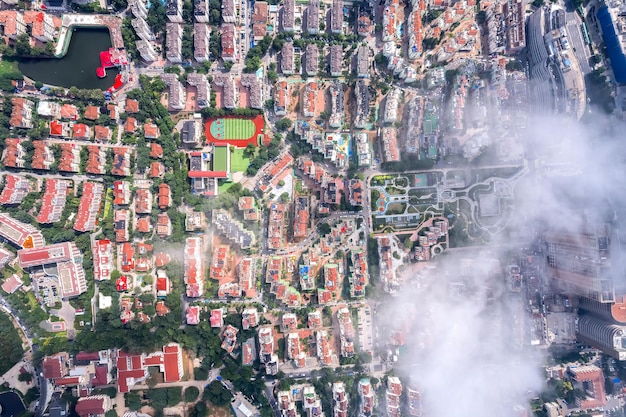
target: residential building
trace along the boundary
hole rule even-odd
[[[387,380],[387,387],[385,395],[386,408],[387,416],[392,417],[401,417],[400,398],[402,394],[402,385],[399,378],[395,376],[390,376]]]
[[[321,401],[319,395],[316,394],[315,389],[312,385],[305,385],[302,389],[302,406],[304,411],[308,417],[326,417],[322,409]]]
[[[44,141],[38,140],[33,140],[32,142],[34,149],[31,161],[31,169],[38,170],[49,170],[51,166],[54,162],[54,156],[51,150]]]
[[[136,190],[135,194],[135,213],[142,214],[150,214],[152,211],[152,203],[153,197],[151,191],[148,189],[141,188]]]
[[[370,95],[369,87],[364,80],[357,80],[355,85],[354,92],[356,99],[356,105],[354,121],[354,127],[358,129],[363,129],[369,124],[370,107],[371,93]]]
[[[61,105],[56,102],[47,101],[43,100],[38,103],[37,110],[37,114],[42,117],[52,118],[56,119],[61,117]]]
[[[107,148],[102,147],[93,145],[89,145],[87,148],[89,153],[87,163],[86,172],[89,174],[93,174],[102,175],[106,173]]]
[[[371,417],[375,403],[375,393],[369,378],[363,378],[359,380],[358,387],[358,392],[360,397],[359,406],[359,417]]]
[[[149,376],[148,368],[152,366],[157,366],[163,375],[163,382],[178,382],[182,379],[184,372],[182,352],[182,348],[176,343],[171,343],[163,347],[162,351],[149,354],[132,355],[126,352],[120,351],[116,362],[117,374],[117,385],[119,393],[127,393],[134,385],[143,381]]]
[[[242,326],[243,330],[247,330],[254,327],[257,327],[259,323],[259,316],[258,311],[254,308],[247,308],[242,311]]]
[[[20,204],[27,194],[32,191],[32,185],[30,180],[24,177],[7,173],[4,177],[4,186],[0,195],[0,205],[13,205]]]
[[[308,5],[306,11],[306,32],[310,34],[320,34],[320,16],[319,18],[320,10],[320,5],[319,0],[309,0]]]
[[[212,217],[213,215],[213,223],[219,232],[225,236],[234,243],[238,245],[243,249],[250,248],[255,242],[255,238],[254,233],[246,229],[242,223],[232,218],[232,216],[225,210],[220,209],[218,210],[213,210]]]
[[[216,75],[213,82],[216,86],[221,88],[221,107],[228,109],[232,109],[237,107],[238,101],[238,96],[234,78],[229,75],[221,75],[223,76]]]
[[[143,126],[144,137],[147,139],[151,139],[155,140],[159,138],[160,136],[160,131],[157,125],[153,123],[145,123]]]
[[[154,34],[146,22],[143,18],[136,18],[131,21],[133,29],[134,27],[135,32],[140,39],[148,42],[156,40]]]
[[[8,214],[0,213],[0,237],[18,248],[30,249],[28,248],[40,248],[45,245],[45,241],[41,232],[31,225],[19,221],[14,219]]]
[[[338,34],[342,33],[343,21],[343,0],[333,0],[331,8],[330,25],[330,29],[332,34]]]
[[[70,133],[69,124],[64,122],[61,122],[57,120],[52,120],[49,124],[49,136],[66,137],[70,137]]]
[[[410,13],[408,21],[409,22],[408,39],[408,46],[407,51],[408,59],[414,61],[418,59],[421,55],[422,51],[423,36],[422,35],[422,13],[420,9],[415,9]]]
[[[189,325],[198,325],[200,320],[200,307],[198,306],[190,306],[187,308],[186,315],[186,324]]]
[[[194,298],[200,297],[203,293],[203,288],[205,276],[204,257],[204,239],[199,236],[187,238],[186,241],[184,255],[184,282],[186,286],[186,293],[187,297]]]
[[[294,211],[293,237],[297,240],[305,238],[307,236],[307,232],[309,225],[309,200],[307,196],[299,196],[295,198]]]
[[[316,340],[317,356],[320,361],[321,366],[331,366],[332,362],[332,351],[330,341],[330,337],[327,330],[318,330],[316,333]]]
[[[311,43],[306,46],[305,51],[305,73],[309,76],[313,76],[317,74],[319,63],[319,51],[316,43]]]
[[[251,18],[253,29],[254,41],[262,40],[265,35],[266,35],[268,19],[268,13],[269,7],[267,2],[263,1],[254,1],[254,9]]]
[[[27,249],[22,249],[18,250],[18,258],[20,267],[31,272],[36,272],[40,275],[50,279],[58,281],[58,288],[60,289],[62,298],[72,298],[84,293],[87,289],[85,274],[82,263],[83,259],[83,255],[74,242],[65,242],[37,248]],[[49,268],[56,265],[56,268]],[[52,271],[52,275],[48,274]]]
[[[157,195],[159,209],[164,210],[170,207],[172,198],[171,195],[171,190],[169,185],[165,183],[160,183],[158,189],[158,197]]]
[[[129,227],[131,220],[131,214],[130,210],[123,209],[125,210],[114,210],[114,229],[116,237],[116,243],[121,243],[126,242],[130,239],[129,231]]]
[[[69,143],[58,144],[61,149],[61,155],[58,162],[58,170],[62,172],[79,172],[80,168],[80,155],[82,147]]]
[[[15,10],[2,10],[0,13],[0,26],[2,26],[3,32],[2,32],[5,37],[14,41],[16,41],[20,35],[27,33],[27,26],[24,20],[22,13]]]
[[[524,49],[526,45],[525,33],[525,3],[521,0],[513,0],[503,2],[502,5],[503,21],[506,22],[505,28],[506,46],[506,53],[512,55],[517,53]]]
[[[420,417],[422,416],[422,406],[421,393],[413,386],[409,385],[407,388],[407,397],[409,416]]]
[[[164,238],[170,236],[172,232],[172,225],[171,220],[167,212],[158,213],[156,227],[156,232],[159,237]]]
[[[329,62],[330,76],[333,77],[337,77],[341,76],[342,72],[343,60],[343,49],[342,45],[331,45],[330,48],[329,58]]]
[[[210,312],[210,317],[209,321],[212,328],[220,328],[224,326],[224,322],[223,318],[224,314],[224,310],[223,308],[219,308],[217,309],[212,309]]]
[[[78,118],[78,110],[76,106],[72,104],[66,104],[68,103],[61,105],[61,111],[60,116],[62,119],[77,120]]]
[[[222,20],[226,23],[235,23],[237,14],[236,9],[235,0],[223,0],[221,3]]]
[[[293,32],[295,28],[295,0],[285,0],[283,3],[282,11],[281,15],[282,29],[285,32]]]
[[[92,240],[92,246],[93,268],[94,280],[99,281],[110,280],[111,276],[111,272],[114,268],[113,246],[110,240],[106,239],[101,239],[99,240]]]
[[[222,59],[225,61],[232,62],[236,61],[237,57],[236,36],[236,33],[234,24],[230,23],[223,23],[221,26],[221,35],[222,55]]]
[[[274,112],[276,116],[285,116],[288,108],[289,102],[289,94],[288,85],[286,81],[282,80],[276,83],[274,89]]]
[[[48,178],[46,181],[45,190],[42,199],[41,207],[36,217],[37,222],[45,224],[54,223],[58,222],[61,218],[66,202],[67,195],[70,189],[70,182],[65,180]]]
[[[342,307],[338,309],[336,314],[340,329],[340,339],[341,355],[345,357],[351,357],[355,355],[354,342],[355,333],[351,317],[350,310],[346,307]]]
[[[91,127],[85,124],[81,123],[74,123],[72,127],[72,138],[75,140],[90,140],[92,136],[92,131]]]
[[[158,60],[159,56],[150,42],[141,39],[136,41],[136,46],[139,53],[143,61],[150,63],[154,62],[154,61]]]
[[[210,56],[210,52],[209,48],[210,44],[210,31],[209,26],[205,23],[194,23],[194,57],[197,62],[205,62],[209,60]]]
[[[317,89],[318,91],[317,83],[314,81],[307,82],[303,91],[302,99],[303,103],[303,116],[306,117],[313,118],[317,116]]]
[[[108,395],[93,395],[79,398],[76,404],[75,409],[76,414],[80,417],[103,417],[107,412],[113,408],[113,403],[111,399]]]
[[[88,105],[85,109],[84,116],[85,119],[95,121],[99,118],[100,114],[100,107],[92,105]]]
[[[166,14],[169,22],[178,23],[183,23],[183,0],[167,0],[166,5]]]
[[[343,381],[333,382],[332,389],[332,395],[333,417],[347,417],[348,413],[349,395],[346,391],[345,385]]]
[[[12,107],[11,111],[11,115],[9,123],[11,127],[16,128],[20,128],[29,129],[33,127],[32,118],[32,113],[34,105],[34,102],[21,97],[12,97],[11,100]]]
[[[186,231],[204,231],[208,226],[208,222],[205,213],[201,211],[197,212],[189,209],[186,213],[185,227]]]
[[[256,74],[242,74],[240,82],[243,87],[248,89],[248,107],[255,109],[262,109],[264,104],[263,99],[263,88],[261,82],[257,77]]]
[[[209,21],[210,12],[209,1],[205,0],[194,0],[194,17],[196,22],[204,23],[208,23]]]
[[[130,176],[130,165],[131,149],[126,147],[113,147],[113,163],[111,171],[111,175],[116,176]]]
[[[333,82],[328,90],[330,95],[331,107],[330,116],[328,120],[329,127],[334,128],[339,128],[342,126],[344,118],[344,98],[343,83],[337,80]]]
[[[391,162],[400,161],[401,157],[400,156],[399,149],[397,141],[397,129],[390,127],[383,127],[381,130],[381,138],[383,154],[385,162]]]
[[[161,79],[167,84],[169,92],[168,99],[168,110],[173,111],[179,111],[184,109],[186,104],[185,91],[183,87],[176,74],[168,74],[166,73],[161,75]]]
[[[266,369],[276,367],[276,372],[269,374],[273,375],[277,373],[277,362],[278,360],[277,355],[274,354],[274,343],[273,326],[261,326],[257,334],[258,338],[259,350],[259,356],[260,362],[266,366]]]
[[[284,241],[285,237],[287,216],[286,216],[288,205],[281,203],[271,202],[269,206],[268,242],[267,243],[269,249],[277,250],[282,248],[285,242]]]
[[[242,366],[249,366],[253,365],[254,361],[256,360],[257,356],[256,348],[254,338],[250,338],[242,344]]]
[[[96,223],[104,191],[104,187],[102,183],[87,182],[83,182],[83,189],[74,223],[73,229],[82,232],[92,231],[96,228]]]
[[[301,368],[305,366],[306,355],[302,349],[300,345],[300,339],[298,333],[294,332],[295,333],[288,333],[286,339],[286,354],[287,358],[293,361],[293,365],[298,368]]]
[[[577,398],[575,403],[577,407],[586,410],[590,410],[601,409],[607,405],[607,398],[605,390],[605,377],[601,368],[592,364],[587,364],[580,366],[569,366],[568,371],[573,375],[573,379],[576,388],[583,390],[587,394],[582,398]]]
[[[390,93],[387,94],[385,103],[384,112],[383,122],[389,124],[396,122],[398,119],[398,111],[400,98],[402,94],[400,88],[393,88]]]
[[[16,168],[23,168],[25,165],[25,159],[26,153],[21,143],[20,139],[14,138],[5,138],[5,148],[2,155],[2,162],[5,167]]]
[[[281,417],[300,417],[296,407],[295,400],[292,395],[291,389],[286,391],[279,391],[277,396],[278,400],[277,402],[278,408],[280,412]]]
[[[369,78],[370,72],[370,52],[369,47],[365,46],[359,46],[357,51],[356,62],[356,72],[358,78]]]
[[[232,353],[236,346],[237,342],[237,335],[239,331],[237,328],[229,324],[224,330],[222,334],[222,341],[221,348],[228,353]]]
[[[128,134],[132,134],[137,130],[138,124],[137,120],[133,117],[129,117],[125,120],[127,121],[124,123],[124,132]],[[52,125],[55,121],[54,120],[51,124],[51,135],[52,133]]]
[[[108,142],[110,141],[112,136],[113,136],[113,131],[108,126],[104,126],[96,125],[94,129],[96,133],[95,137],[98,142]]]
[[[171,63],[182,63],[182,45],[183,29],[183,25],[179,23],[168,22],[166,25],[166,59]],[[170,0],[167,3],[176,1],[174,0]]]
[[[249,221],[260,221],[260,211],[257,205],[254,197],[250,196],[241,196],[238,201],[238,207],[239,211],[243,212],[244,220]]]
[[[294,47],[293,42],[289,41],[285,42],[281,50],[281,58],[280,62],[281,72],[285,75],[293,75],[295,66],[294,55]]]
[[[53,41],[55,38],[56,29],[51,15],[40,11],[26,11],[23,15],[25,23],[31,26],[31,36],[40,41],[45,43]]]
[[[356,146],[357,165],[360,167],[367,167],[371,165],[372,160],[370,143],[368,138],[367,133],[358,133],[355,140]]]

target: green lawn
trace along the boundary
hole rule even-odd
[[[228,147],[224,146],[215,146],[214,153],[213,158],[214,156],[213,165],[213,171],[219,172],[220,171],[227,171],[229,152]]]
[[[245,172],[248,167],[250,163],[250,159],[244,156],[244,149],[235,148],[234,152],[231,153],[231,172]]]
[[[20,73],[18,66],[18,62],[13,60],[9,61],[3,59],[0,63],[0,75],[3,75],[12,74],[16,72]]]

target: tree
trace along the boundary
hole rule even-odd
[[[280,198],[281,202],[285,203],[289,202],[290,198],[289,193],[285,192],[281,194]]]
[[[30,383],[31,382],[33,378],[32,374],[27,372],[22,372],[24,373],[20,373],[18,377],[18,381]]]
[[[292,126],[292,122],[290,119],[286,118],[282,118],[281,120],[277,121],[275,125],[277,130],[282,131],[287,131]]]
[[[125,404],[126,407],[133,411],[136,411],[140,409],[142,405],[142,403],[141,399],[139,395],[136,391],[132,391],[124,394]]]
[[[186,388],[184,392],[184,396],[185,402],[193,402],[197,400],[199,395],[199,389],[194,386],[190,386]]]
[[[206,387],[203,393],[203,400],[208,401],[217,406],[221,406],[225,405],[229,403],[232,397],[231,392],[227,388],[223,386],[221,382],[214,380]]]

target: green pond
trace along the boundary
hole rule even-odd
[[[111,41],[108,29],[104,28],[76,28],[73,32],[67,54],[61,58],[29,58],[21,59],[19,63],[19,69],[27,77],[47,84],[69,88],[73,86],[82,89],[98,89],[105,90],[112,86],[119,71],[115,68],[106,69],[106,77],[101,79],[97,77],[96,70],[100,65],[99,55],[101,51],[108,50],[111,46]]]

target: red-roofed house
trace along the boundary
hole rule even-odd
[[[119,118],[119,113],[117,105],[111,103],[107,105],[107,109],[109,113],[109,118],[110,116],[111,120],[117,121]]]
[[[191,306],[187,308],[186,317],[186,323],[189,325],[196,325],[199,323],[200,311],[200,307],[198,306]]]
[[[128,113],[138,113],[139,111],[139,105],[138,101],[133,99],[128,98],[126,99],[125,108],[125,112]]]
[[[156,314],[161,317],[167,315],[170,311],[170,309],[165,305],[164,301],[158,301],[155,306]]]
[[[61,118],[63,119],[76,120],[78,117],[78,111],[76,106],[72,104],[64,104],[61,108]]]
[[[172,232],[172,225],[171,220],[167,212],[163,212],[158,214],[157,219],[156,231],[158,236],[162,238],[170,236]]]
[[[215,328],[219,328],[223,327],[224,323],[223,318],[223,309],[219,308],[221,309],[212,309],[211,312],[210,319],[210,323],[211,327]]]
[[[95,240],[92,245],[93,267],[94,279],[98,281],[107,280],[111,279],[111,272],[114,268],[113,261],[113,247],[111,241],[107,239],[103,239],[99,240]]]
[[[32,143],[34,147],[34,150],[31,161],[31,168],[38,170],[49,170],[51,166],[54,161],[54,157],[53,153],[44,141],[38,140],[33,140]]]
[[[131,195],[130,181],[114,181],[114,185],[113,189],[114,199],[113,203],[116,205],[127,205],[130,203]]]
[[[74,221],[74,229],[81,232],[93,231],[96,226],[97,216],[99,211],[102,198],[104,191],[104,185],[100,183],[88,182],[83,182],[83,193],[81,197],[76,217]]]
[[[111,140],[112,136],[112,130],[108,127],[106,126],[96,125],[94,129],[95,131],[95,139],[100,142],[107,142]]]
[[[20,139],[14,138],[5,138],[5,149],[2,155],[2,161],[5,167],[19,168],[23,168],[25,163],[25,159],[26,153],[23,147],[20,143]]]
[[[159,186],[158,199],[158,203],[159,209],[165,209],[170,207],[171,205],[171,190],[169,185],[162,182]]]
[[[92,120],[94,121],[98,119],[100,114],[100,108],[96,106],[88,105],[85,110],[84,117],[85,119]]]
[[[42,365],[43,371],[43,377],[50,380],[54,380],[66,376],[68,373],[67,365],[69,364],[69,356],[66,352],[62,352],[51,356],[46,356],[43,361]]]
[[[59,160],[58,170],[64,172],[79,172],[80,168],[80,154],[82,147],[76,146],[72,143],[62,143],[58,145],[61,149],[61,156]]]
[[[136,119],[132,117],[128,117],[125,123],[124,127],[124,131],[127,133],[133,133],[136,131],[138,124]]]
[[[90,127],[84,124],[80,123],[75,123],[73,126],[73,139],[83,140],[87,140],[91,139],[92,131]]]
[[[67,137],[69,137],[69,125],[66,123],[55,120],[52,120],[49,125],[49,132],[50,136]]]
[[[161,178],[164,176],[165,172],[165,168],[162,162],[157,161],[153,161],[151,164],[149,171],[149,177],[152,178]]]
[[[147,189],[136,189],[135,206],[135,212],[141,214],[150,214],[152,210],[152,193]]]
[[[151,143],[150,146],[150,157],[153,158],[162,158],[163,156],[163,149],[160,144],[155,143]]]
[[[94,396],[91,396],[79,398],[78,402],[76,403],[75,410],[80,417],[100,417],[105,415],[113,406],[111,398],[107,395],[98,395]]]
[[[168,264],[171,260],[171,258],[169,254],[162,252],[160,252],[156,254],[155,259],[155,266],[158,267],[162,267]]]
[[[128,278],[125,276],[120,276],[116,281],[116,290],[119,292],[124,292],[128,290]]]
[[[134,263],[134,250],[132,244],[128,242],[124,242],[122,246],[121,251],[121,266],[123,272],[129,272],[133,270],[135,266]]]
[[[152,225],[150,221],[150,217],[148,216],[138,216],[137,218],[136,225],[135,227],[137,232],[144,233],[149,233],[152,229]]]
[[[157,139],[160,137],[160,133],[159,129],[157,125],[152,123],[145,123],[143,127],[144,131],[144,137],[147,139]]]
[[[158,270],[157,273],[156,285],[157,297],[164,297],[168,295],[171,291],[171,287],[170,282],[168,278],[163,270]]]

